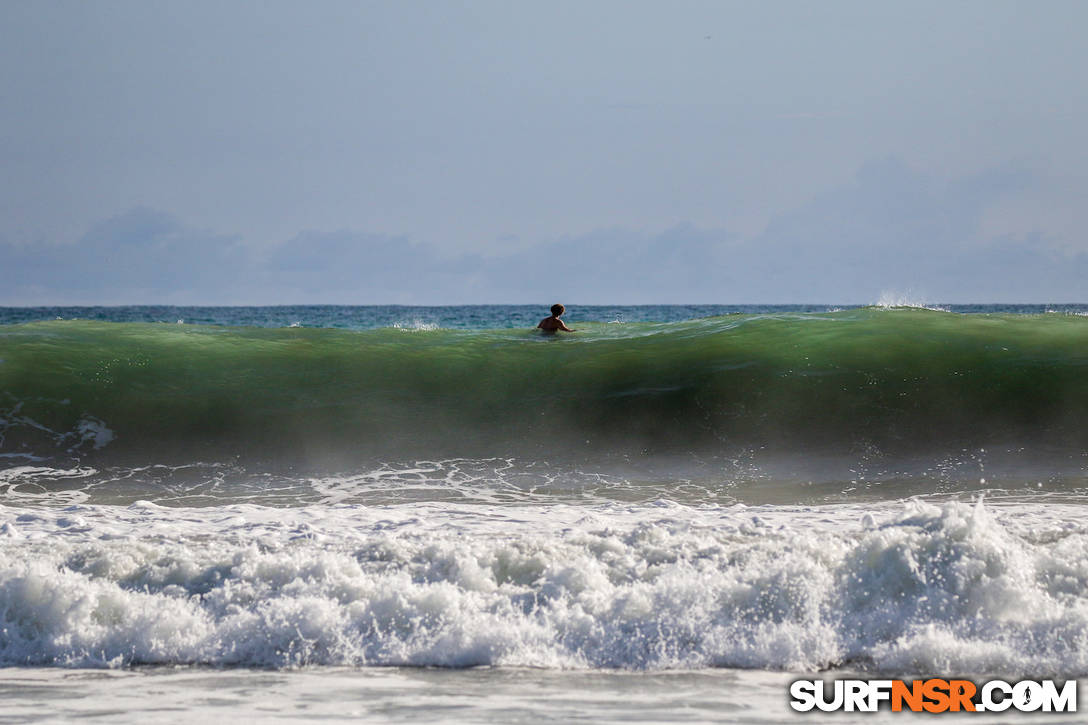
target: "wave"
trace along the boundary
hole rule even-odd
[[[433,330],[427,325],[359,331],[304,328],[234,328],[192,325],[54,321],[0,327],[0,455],[27,458],[208,460],[202,456],[339,461],[368,456],[401,457],[605,454],[626,457],[681,451],[711,453],[753,446],[792,451],[845,451],[876,447],[886,451],[953,450],[990,443],[1041,444],[1074,450],[1088,445],[1088,321],[1076,316],[994,314],[964,315],[918,309],[867,308],[819,314],[742,314],[673,323],[585,324],[575,335],[548,339],[524,330]]]
[[[215,510],[167,509],[149,504],[36,510],[0,507],[0,665],[125,666],[140,664],[194,664],[267,667],[316,665],[507,666],[644,669],[727,667],[809,670],[830,667],[898,673],[939,672],[1067,677],[1088,673],[1088,567],[1085,555],[1088,532],[1062,506],[994,508],[961,504],[799,508],[687,507],[664,501],[637,508],[566,506],[488,510],[452,505],[300,508],[289,514],[258,506],[231,506]]]

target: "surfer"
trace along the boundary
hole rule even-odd
[[[537,327],[546,334],[553,334],[560,330],[570,332],[576,331],[568,327],[560,318],[565,311],[565,307],[561,304],[557,303],[550,307],[551,316],[541,320]]]

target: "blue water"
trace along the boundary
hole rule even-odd
[[[397,306],[345,306],[329,305],[230,307],[197,306],[9,307],[0,307],[0,324],[13,324],[52,319],[80,319],[119,322],[158,322],[212,325],[238,325],[262,327],[286,327],[291,326],[363,329],[398,326],[435,326],[448,329],[489,329],[531,327],[548,314],[549,304],[535,305]],[[571,324],[582,322],[672,322],[732,314],[815,313],[859,307],[855,304],[768,305],[644,305],[582,306],[567,303],[566,321]],[[936,304],[927,306],[956,313],[1063,314],[1088,314],[1088,304]]]

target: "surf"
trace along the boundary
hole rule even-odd
[[[282,511],[256,505],[187,510],[139,502],[129,506],[79,506],[34,510],[0,507],[0,665],[115,668],[142,665],[284,668],[317,666],[526,667],[546,669],[693,670],[727,667],[813,671],[829,668],[894,673],[942,672],[1077,676],[1088,671],[1084,642],[1088,617],[1085,527],[1071,522],[1080,512],[1065,507],[903,503],[873,508],[688,507],[662,502],[652,506],[563,506],[490,510],[472,506],[319,506]]]
[[[297,327],[271,328],[107,322],[82,320],[34,322],[0,327],[0,455],[33,460],[130,461],[192,460],[193,452],[251,460],[326,461],[446,456],[542,456],[559,448],[571,455],[626,457],[684,453],[719,454],[754,447],[810,455],[874,448],[903,455],[990,445],[1042,445],[1071,452],[1088,444],[1083,412],[1088,404],[1088,319],[1071,315],[955,314],[936,310],[863,308],[827,313],[738,314],[669,323],[579,324],[580,332],[554,340],[517,329],[457,330],[421,327],[348,330]]]

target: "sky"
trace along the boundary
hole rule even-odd
[[[1088,2],[879,2],[411,1],[0,0],[0,305],[121,304],[397,304],[870,303],[888,295],[923,302],[1086,302],[1088,271],[1088,78]]]

